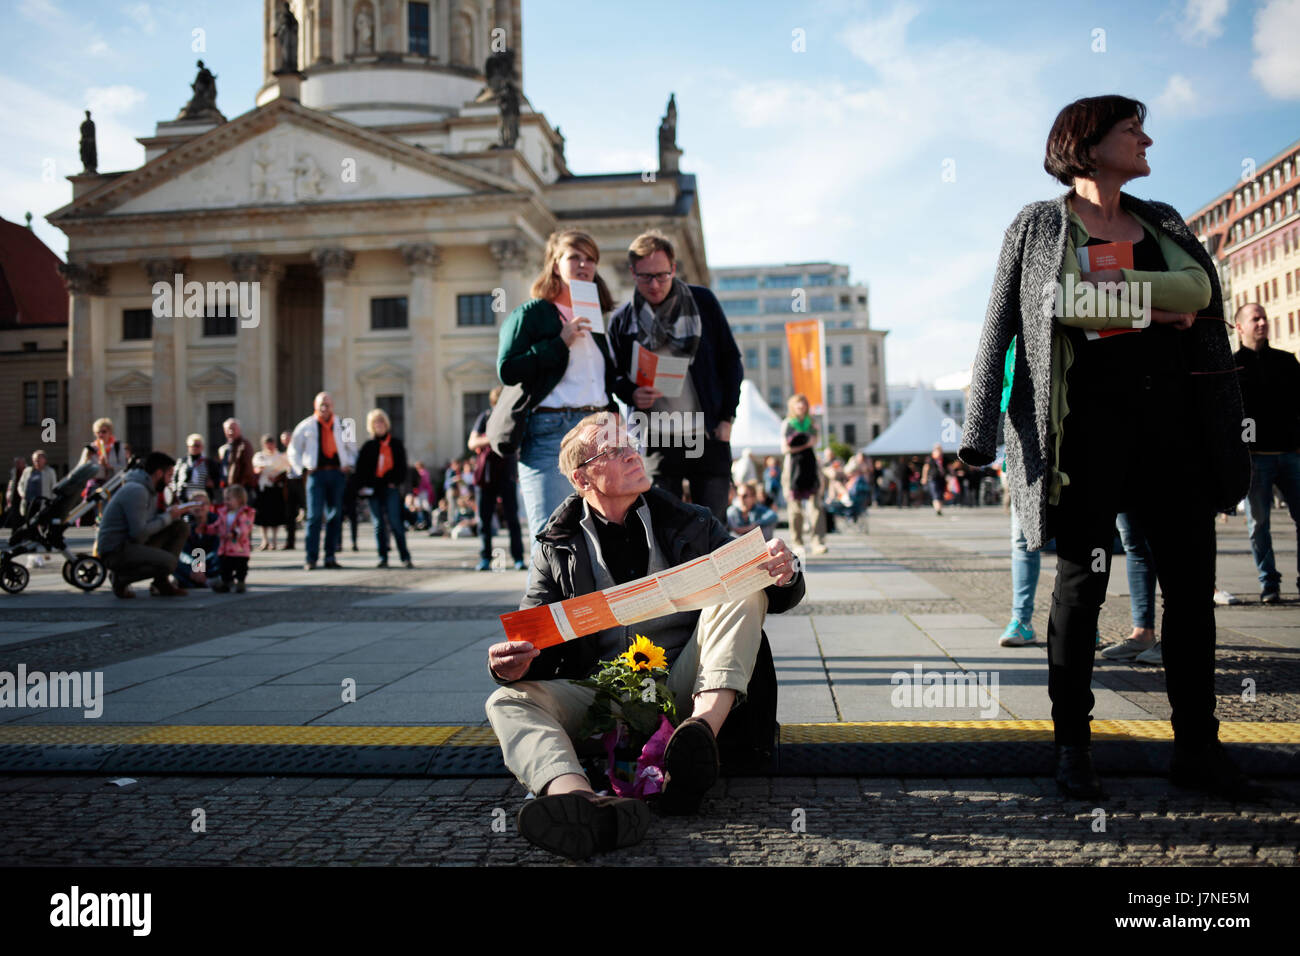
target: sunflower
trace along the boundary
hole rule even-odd
[[[636,640],[620,657],[631,669],[640,670],[667,669],[666,657],[663,649],[654,645],[648,638],[636,634]]]

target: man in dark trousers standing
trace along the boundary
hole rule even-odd
[[[1300,364],[1293,353],[1272,348],[1268,342],[1269,320],[1263,307],[1255,302],[1239,307],[1234,319],[1241,348],[1234,354],[1239,373],[1244,411],[1243,436],[1251,452],[1252,474],[1247,503],[1247,523],[1252,551],[1261,584],[1261,603],[1274,605],[1280,601],[1281,572],[1277,571],[1270,532],[1270,522],[1274,484],[1280,491],[1297,526],[1297,590],[1300,590]]]
[[[627,254],[635,285],[634,296],[610,317],[608,337],[621,380],[630,393],[618,396],[635,410],[652,416],[646,435],[645,465],[655,485],[680,498],[683,480],[689,481],[691,502],[708,507],[725,526],[732,458],[729,438],[739,399],[743,370],[740,354],[719,301],[707,287],[688,285],[677,277],[673,245],[663,234],[652,230],[635,238]],[[636,387],[632,374],[633,355],[638,345],[659,355],[690,359],[689,372],[679,396],[669,398],[653,387]]]

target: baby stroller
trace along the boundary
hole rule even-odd
[[[88,462],[75,468],[54,486],[51,498],[38,498],[29,506],[27,515],[12,533],[7,545],[0,546],[0,588],[13,595],[22,592],[29,582],[29,570],[16,559],[29,554],[61,553],[64,558],[63,577],[67,583],[84,591],[92,591],[102,584],[106,576],[106,568],[100,559],[92,554],[71,552],[64,541],[64,528],[74,525],[79,516],[97,505],[100,498],[107,498],[124,479],[125,471],[116,475],[83,501],[81,495],[86,484],[99,468],[95,462]]]

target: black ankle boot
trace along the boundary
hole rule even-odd
[[[1170,775],[1171,782],[1179,786],[1202,791],[1235,800],[1258,801],[1276,795],[1272,789],[1249,781],[1228,754],[1221,742],[1216,739],[1203,744],[1189,745],[1176,742]]]
[[[1090,745],[1058,744],[1056,779],[1059,790],[1067,797],[1074,799],[1104,799],[1106,795],[1094,767]]]

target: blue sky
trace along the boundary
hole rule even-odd
[[[1246,158],[1262,163],[1300,137],[1300,0],[1128,0],[1124,2],[752,2],[570,3],[524,0],[525,93],[566,134],[568,162],[579,173],[654,168],[657,125],[670,91],[677,93],[683,170],[696,173],[711,265],[820,260],[846,262],[872,292],[873,326],[888,329],[889,380],[932,379],[970,364],[1003,231],[1021,205],[1062,190],[1041,169],[1043,143],[1056,111],[1076,97],[1118,91],[1148,103],[1152,177],[1129,185],[1137,195],[1162,199],[1188,214],[1236,181]],[[219,105],[229,117],[249,110],[261,76],[260,1],[150,3],[143,0],[11,0],[0,14],[0,128],[7,132],[0,162],[0,215],[18,222],[29,209],[39,218],[71,198],[64,174],[78,170],[77,127],[86,105],[96,112],[101,170],[139,166],[144,153],[135,141],[185,104],[199,55],[218,76]],[[63,255],[63,234],[38,221],[41,237]]]

